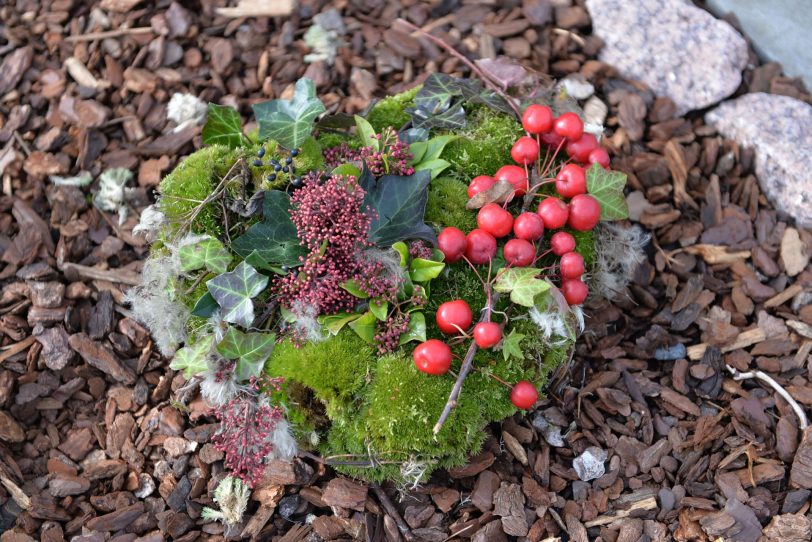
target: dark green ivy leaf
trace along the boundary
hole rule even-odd
[[[299,257],[306,254],[306,250],[300,244],[296,234],[296,228],[290,217],[290,198],[287,193],[277,190],[265,191],[263,206],[263,220],[253,225],[240,237],[233,242],[232,250],[245,259],[253,252],[265,261],[267,265],[286,265],[290,266],[299,264]]]
[[[296,82],[293,100],[276,99],[252,105],[259,127],[259,136],[261,140],[274,139],[285,149],[294,149],[300,147],[310,135],[313,129],[316,118],[325,111],[324,105],[316,96],[315,84],[311,79],[301,78]]]
[[[429,170],[419,171],[410,176],[385,175],[376,180],[365,168],[359,183],[366,192],[364,203],[375,211],[377,215],[370,225],[369,239],[380,247],[390,246],[395,242],[406,239],[421,239],[436,245],[436,237],[433,229],[423,222],[428,195],[427,188],[431,178]]]
[[[244,381],[259,375],[262,368],[274,349],[276,337],[275,333],[244,333],[230,326],[223,339],[216,347],[217,351],[226,359],[237,359],[236,374],[238,381]]]
[[[192,315],[203,318],[207,318],[213,315],[217,310],[219,306],[209,291],[207,292],[199,298],[191,312]]]
[[[219,144],[232,148],[240,147],[245,141],[245,137],[242,132],[242,123],[239,113],[233,108],[229,106],[225,106],[209,103],[207,113],[207,119],[202,131],[202,140],[204,144],[209,145]]]
[[[254,318],[254,307],[252,299],[263,291],[268,282],[268,277],[259,273],[251,266],[243,261],[233,271],[222,274],[206,282],[209,291],[222,309],[222,317],[224,321],[240,325],[244,327],[250,327]]]

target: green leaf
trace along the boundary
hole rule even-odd
[[[449,133],[449,135],[443,135],[434,137],[427,141],[427,148],[425,154],[420,162],[424,162],[439,159],[443,151],[447,144],[459,138],[460,137]]]
[[[412,156],[410,163],[412,165],[418,164],[422,160],[425,155],[428,148],[428,141],[418,141],[410,144],[409,148],[409,152]]]
[[[204,144],[209,145],[219,144],[232,148],[240,147],[244,143],[246,139],[242,132],[242,122],[239,113],[233,107],[220,105],[209,103],[207,111],[207,119],[202,131],[202,140]]]
[[[387,320],[389,305],[387,301],[380,301],[372,300],[369,304],[369,310],[375,315],[378,320],[383,321]]]
[[[216,347],[217,351],[226,358],[237,360],[236,375],[239,381],[249,380],[251,377],[259,375],[265,363],[270,357],[275,345],[276,334],[272,333],[244,333],[230,326],[223,339]]]
[[[340,314],[325,316],[320,316],[317,321],[332,335],[337,335],[342,328],[349,323],[361,317],[361,314],[355,313],[351,313],[347,314]]]
[[[338,175],[353,176],[357,178],[361,176],[361,170],[353,164],[349,163],[345,163],[334,168],[332,172],[333,175]]]
[[[425,81],[423,85],[415,96],[414,102],[417,107],[424,109],[433,113],[438,113],[449,108],[452,99],[462,94],[462,90],[454,77],[441,73],[432,73]]]
[[[399,339],[399,345],[403,345],[409,342],[414,341],[422,342],[426,341],[426,324],[425,315],[421,312],[414,312],[409,315],[410,319],[408,329]]]
[[[586,179],[587,183],[587,192],[598,201],[601,207],[601,220],[606,221],[621,220],[629,217],[629,209],[623,191],[626,184],[626,175],[620,172],[606,170],[598,164],[594,164],[587,171]]]
[[[228,251],[218,239],[208,237],[193,245],[186,245],[181,248],[178,253],[181,264],[181,270],[186,272],[204,268],[215,273],[222,273],[226,272],[231,261],[232,257]]]
[[[374,136],[377,134],[371,124],[366,119],[356,114],[354,117],[359,138],[363,146],[371,147],[376,151],[380,151],[380,140]]]
[[[199,338],[194,344],[185,346],[176,352],[169,368],[174,370],[183,371],[184,376],[188,379],[208,369],[206,358],[211,349],[213,341],[213,337],[210,335]]]
[[[534,307],[534,299],[537,295],[546,291],[550,288],[550,284],[546,281],[536,277],[541,273],[541,269],[531,268],[506,268],[497,277],[494,286],[495,291],[502,293],[509,292],[511,301],[522,306],[530,307]]]
[[[365,299],[369,297],[360,287],[356,281],[351,279],[341,284],[341,288],[352,294],[352,295],[361,299]]]
[[[444,262],[440,262],[419,258],[414,258],[411,263],[409,272],[412,280],[415,282],[427,282],[437,277],[441,273],[445,266]]]
[[[400,256],[400,267],[406,267],[410,255],[408,247],[403,241],[398,241],[391,246]]]
[[[520,347],[521,341],[525,338],[525,334],[518,333],[514,328],[507,336],[503,338],[501,349],[505,361],[508,361],[510,357],[514,357],[519,360],[524,360],[524,354]]]
[[[349,323],[350,328],[352,328],[358,336],[368,343],[373,344],[377,319],[371,311],[367,311],[363,315]]]
[[[222,274],[206,282],[209,291],[222,309],[222,317],[224,321],[240,325],[244,327],[250,327],[254,317],[254,306],[251,299],[261,293],[268,283],[268,277],[260,274],[251,266],[243,261],[233,271]]]
[[[207,292],[198,299],[191,312],[192,315],[203,318],[207,318],[213,315],[218,310],[219,306],[209,291]]]
[[[443,159],[435,159],[426,161],[425,161],[415,165],[414,167],[416,171],[426,170],[430,171],[431,177],[432,180],[438,177],[450,164],[449,162]]]
[[[253,108],[259,127],[259,135],[262,140],[273,139],[286,149],[294,149],[300,147],[311,134],[316,117],[325,111],[324,105],[316,96],[315,84],[311,79],[301,78],[296,82],[293,100],[284,100],[280,99],[254,104]]]
[[[436,239],[434,230],[423,222],[428,195],[428,188],[431,178],[429,171],[419,171],[410,176],[385,175],[376,180],[366,170],[360,184],[366,190],[365,203],[377,213],[370,226],[369,239],[379,246],[385,247],[404,239],[423,239],[435,245]]]
[[[306,249],[299,244],[296,228],[290,217],[290,198],[287,193],[277,190],[270,190],[265,192],[263,202],[263,220],[253,225],[241,236],[232,242],[232,249],[243,258],[248,258],[251,253],[256,251],[255,257],[261,258],[265,265],[286,265],[291,266],[300,264],[299,258],[306,254]]]
[[[465,112],[462,105],[456,104],[445,111],[435,114],[419,108],[406,110],[412,115],[414,126],[419,128],[455,130],[464,128],[466,124]]]

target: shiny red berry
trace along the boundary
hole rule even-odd
[[[472,312],[466,301],[462,300],[454,300],[443,303],[439,306],[436,313],[436,320],[438,327],[443,334],[453,335],[457,335],[466,331],[471,325],[473,318]]]
[[[514,191],[515,196],[519,197],[524,195],[528,187],[528,180],[525,168],[514,165],[505,165],[498,170],[494,176],[498,180],[504,180],[510,183],[514,187],[515,193]]]
[[[474,341],[480,349],[492,348],[497,345],[502,339],[502,329],[499,324],[492,322],[480,322],[475,325],[473,332]]]
[[[496,254],[497,246],[495,237],[486,231],[481,229],[473,229],[467,236],[468,245],[465,254],[466,257],[471,263],[476,265],[488,263]]]
[[[504,237],[510,233],[513,227],[513,216],[499,204],[493,203],[488,203],[479,210],[477,217],[477,223],[479,228],[488,232],[497,238]]]
[[[477,194],[481,192],[485,191],[489,189],[494,185],[496,181],[493,177],[486,175],[481,175],[474,178],[470,183],[467,192],[469,198],[473,197]]]
[[[413,352],[413,359],[416,366],[422,372],[432,375],[442,375],[448,372],[451,366],[452,356],[451,350],[449,346],[441,341],[436,339],[430,339],[417,346]]]
[[[587,189],[585,172],[583,168],[575,164],[567,164],[561,170],[556,177],[555,187],[558,194],[565,198],[571,198],[577,195],[586,193]]]
[[[599,164],[607,170],[610,166],[610,157],[607,151],[603,148],[597,148],[592,150],[588,156],[587,162],[590,164]]]
[[[518,381],[513,387],[510,394],[510,398],[513,405],[520,409],[526,410],[532,408],[538,399],[538,392],[533,384],[527,381]]]
[[[553,253],[558,256],[562,256],[567,253],[574,251],[576,247],[576,242],[573,236],[569,232],[560,231],[552,235],[550,239],[550,247]]]
[[[578,162],[583,164],[587,162],[590,153],[600,147],[597,139],[592,133],[583,133],[581,137],[574,141],[569,141],[566,145],[566,151],[568,155]]]
[[[554,197],[549,197],[541,201],[538,208],[537,213],[542,219],[546,229],[557,229],[563,227],[567,222],[569,214],[569,209],[566,203],[559,199]]]
[[[522,126],[529,134],[538,134],[548,132],[552,129],[553,121],[553,115],[552,111],[549,107],[536,104],[532,104],[526,108],[522,116]]]
[[[511,156],[516,163],[523,165],[532,164],[539,158],[539,146],[534,138],[527,136],[521,136],[514,144],[511,150]]]
[[[581,305],[586,299],[588,295],[588,288],[584,282],[579,279],[564,279],[560,289],[568,304],[572,306]]]
[[[593,197],[587,194],[581,194],[572,198],[569,204],[569,215],[567,223],[573,229],[577,231],[588,231],[594,228],[598,223],[600,219],[601,209],[599,202]]]
[[[565,138],[570,141],[578,140],[583,135],[583,123],[579,116],[572,112],[567,112],[558,117],[554,122],[553,128],[554,132],[560,136]]]
[[[515,218],[513,228],[514,234],[516,238],[523,239],[529,241],[536,241],[544,234],[544,222],[538,214],[530,212],[524,212]]]
[[[517,267],[526,267],[531,265],[535,258],[535,248],[533,244],[526,240],[522,239],[509,239],[505,245],[503,251],[506,262],[512,266]]]
[[[554,132],[546,132],[540,136],[541,142],[550,148],[555,149],[561,144],[566,141],[566,139]]]
[[[444,255],[444,261],[447,263],[454,263],[460,260],[466,251],[468,243],[465,234],[457,228],[453,227],[445,227],[438,236],[438,248]]]
[[[583,256],[577,252],[569,252],[564,254],[560,258],[559,266],[561,276],[565,279],[577,279],[581,277],[585,270],[585,265]]]

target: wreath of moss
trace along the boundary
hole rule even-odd
[[[525,336],[521,344],[524,359],[504,356],[499,351],[478,351],[474,359],[475,370],[468,376],[456,407],[437,436],[431,431],[448,399],[466,346],[454,347],[455,360],[451,373],[433,378],[416,370],[408,347],[384,356],[377,356],[372,347],[347,328],[325,341],[296,345],[286,339],[278,343],[263,368],[268,375],[285,379],[275,398],[282,402],[300,447],[332,459],[336,470],[366,480],[420,481],[436,468],[450,468],[462,465],[481,448],[488,424],[500,421],[517,411],[508,399],[508,390],[488,374],[509,382],[528,380],[543,389],[551,372],[567,360],[572,340],[550,347],[531,320],[511,318],[511,329]],[[437,230],[450,225],[467,232],[476,227],[476,213],[466,209],[468,181],[475,176],[494,173],[502,165],[511,163],[509,151],[514,141],[523,134],[521,125],[511,116],[482,105],[465,104],[467,124],[443,150],[441,157],[451,165],[429,184],[425,221]],[[178,225],[187,222],[192,232],[222,239],[224,232],[224,209],[212,204],[196,209],[214,191],[229,169],[256,156],[260,144],[253,138],[248,145],[235,149],[217,145],[205,147],[185,159],[160,185],[160,207],[170,225],[163,232],[163,239],[170,239]],[[431,283],[426,322],[428,338],[442,338],[431,315],[443,300],[462,299],[475,308],[486,305],[482,284],[466,266],[450,266]],[[379,101],[368,114],[368,122],[377,130],[407,123],[417,88]],[[293,162],[297,170],[314,170],[323,167],[322,149],[347,140],[341,135],[325,131],[309,139]],[[182,279],[175,289],[188,292],[181,298],[190,310],[207,290],[201,281],[189,292],[192,279]],[[576,233],[577,249],[590,267],[594,259],[594,241],[591,233]],[[250,177],[256,188],[274,188],[275,184],[264,181],[271,170],[252,168]],[[272,156],[282,157],[273,141],[262,144]],[[188,326],[191,330],[204,326],[205,320],[193,317]],[[240,199],[240,187],[225,186],[232,197]],[[504,310],[508,303],[503,299],[497,310]],[[187,344],[195,339],[193,330]]]

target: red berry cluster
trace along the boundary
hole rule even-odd
[[[557,266],[561,292],[570,305],[582,305],[588,294],[588,288],[581,279],[585,269],[583,256],[575,251],[576,245],[574,237],[566,231],[557,231],[551,236],[549,249],[540,251],[544,230],[556,230],[566,226],[576,231],[589,231],[600,221],[601,208],[599,202],[587,192],[585,167],[596,163],[605,168],[609,167],[609,156],[592,134],[584,133],[582,120],[574,113],[565,113],[556,118],[549,107],[531,104],[522,115],[522,124],[527,134],[516,141],[511,150],[511,156],[517,165],[504,165],[493,176],[481,175],[472,179],[467,191],[470,198],[489,190],[500,181],[505,181],[513,187],[513,193],[504,204],[493,202],[481,206],[477,216],[477,228],[466,234],[455,227],[447,227],[438,235],[438,245],[449,265],[464,259],[471,266],[490,263],[497,254],[498,240],[507,238],[503,246],[503,254],[507,267],[530,267],[550,252],[560,258]],[[433,375],[445,374],[451,367],[451,348],[441,340],[433,339],[420,344],[413,352],[414,362],[420,370]],[[466,336],[473,320],[472,310],[464,300],[451,300],[438,307],[436,319],[440,331],[446,334]],[[503,325],[490,321],[490,310],[486,309],[486,319],[473,326],[472,337],[478,348],[486,349],[496,347],[502,340]],[[534,212],[526,210],[527,204],[515,215],[508,208],[511,201],[531,193],[546,183],[554,183],[558,196],[545,196]],[[530,408],[538,398],[538,392],[532,384],[523,380],[512,387],[511,400],[517,408]],[[571,159],[558,168],[555,158],[563,147]],[[535,168],[541,180],[532,187],[530,168]],[[546,156],[540,161],[542,142],[547,148]]]

